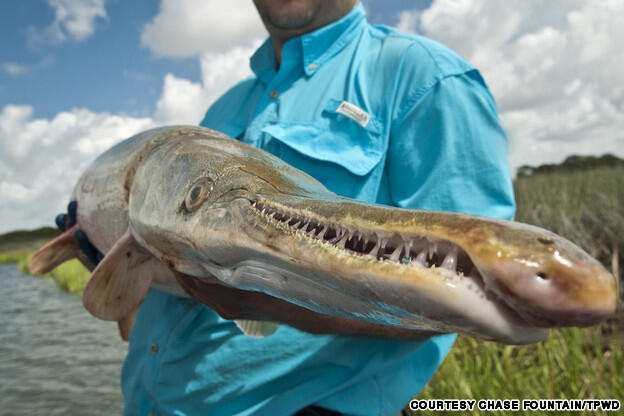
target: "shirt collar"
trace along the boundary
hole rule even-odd
[[[282,66],[295,59],[302,67],[303,71],[309,76],[318,70],[323,64],[347,45],[359,34],[366,22],[365,13],[362,3],[358,3],[349,13],[339,20],[310,33],[288,40],[284,46],[282,52]],[[252,70],[259,79],[264,80],[275,73],[275,55],[272,43],[269,37],[255,52],[250,59],[250,66]]]

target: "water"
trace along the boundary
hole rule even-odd
[[[20,274],[15,265],[0,265],[0,415],[116,415],[122,412],[122,400],[119,383],[121,365],[126,352],[126,345],[119,337],[115,323],[100,321],[88,314],[83,308],[80,297],[60,290],[52,280]]]

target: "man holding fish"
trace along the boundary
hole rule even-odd
[[[309,174],[337,194],[365,201],[407,208],[463,212],[511,220],[515,207],[506,156],[507,140],[499,123],[494,100],[478,71],[448,49],[428,39],[369,24],[358,0],[253,0],[271,37],[251,56],[252,77],[234,86],[209,108],[201,124],[268,151]],[[140,308],[130,336],[128,355],[123,367],[122,382],[126,415],[192,415],[199,414],[230,415],[397,415],[408,401],[424,387],[449,350],[456,336],[391,327],[322,315],[261,293],[241,291],[214,283],[202,303],[151,289]],[[251,338],[242,333],[230,319],[254,319],[254,315],[286,324],[266,338]]]

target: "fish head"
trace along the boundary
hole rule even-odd
[[[330,193],[319,182],[278,159],[251,146],[233,140],[214,131],[185,127],[149,155],[139,166],[134,176],[129,201],[129,221],[139,239],[149,241],[148,246],[162,258],[178,263],[184,258],[186,263],[205,264],[229,265],[249,254],[247,250],[253,250],[245,232],[250,226],[263,227],[250,221],[251,204],[259,199],[261,194],[270,199],[274,195],[287,195],[294,198],[307,198],[316,193]],[[255,244],[261,245],[270,239],[272,231],[264,227],[262,234],[265,238]]]
[[[468,254],[478,269],[488,291],[512,308],[524,318],[538,326],[586,326],[595,324],[614,313],[618,298],[618,281],[604,266],[583,250],[566,239],[546,230],[525,224],[483,219],[488,225],[481,223],[476,227],[470,227],[470,220],[460,228],[466,232],[457,238],[462,240]]]

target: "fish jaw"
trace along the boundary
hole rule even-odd
[[[590,326],[604,320],[616,311],[618,296],[618,282],[601,264],[590,259],[586,262],[563,257],[556,249],[550,257],[541,263],[537,263],[534,259],[526,260],[515,258],[502,258],[498,256],[487,261],[478,260],[487,288],[527,320],[538,326],[550,327],[557,326]]]
[[[564,326],[588,326],[598,323],[615,312],[618,290],[617,280],[599,263],[581,249],[563,238],[540,228],[513,222],[457,214],[410,211],[344,201],[328,197],[329,203],[317,200],[310,203],[297,201],[298,209],[270,202],[268,198],[252,205],[271,224],[254,237],[259,241],[270,234],[273,255],[291,257],[296,263],[326,271],[320,280],[342,286],[345,292],[363,296],[371,302],[389,303],[400,308],[391,312],[402,317],[401,325],[432,329],[468,332],[477,337],[522,342],[520,338],[536,340],[548,333],[537,329]],[[404,241],[420,242],[420,249],[411,249],[411,259],[423,248],[422,240],[444,247],[440,257],[458,249],[458,263],[465,254],[475,268],[470,272],[464,267],[464,274],[450,271],[440,261],[431,259],[426,269],[411,262],[407,265],[401,264],[407,251],[400,251],[400,260],[388,258],[389,249],[381,260],[366,254],[374,250],[373,237],[365,250],[363,241],[367,235],[385,236],[388,241],[398,234]],[[342,244],[349,248],[359,245],[355,250],[346,250],[319,237],[326,224],[333,224],[352,231],[354,236]],[[308,208],[308,218],[301,214],[305,205],[315,207],[317,212],[340,212],[339,216],[314,216],[314,208]],[[293,227],[298,229],[281,241],[276,237],[275,229]],[[372,225],[370,218],[387,218],[392,217],[392,221]],[[406,298],[427,306],[421,309],[406,304]],[[435,225],[418,224],[418,219],[425,219]],[[298,217],[309,226],[296,225]],[[371,291],[362,291],[362,284],[367,284]],[[360,238],[360,243],[353,244],[351,240]],[[535,328],[535,333],[528,333],[527,328]],[[249,229],[245,232],[251,236],[254,230]],[[312,244],[301,243],[312,239]]]
[[[340,243],[332,243],[336,238],[319,238],[322,221],[318,216],[317,231],[305,230],[292,219],[288,220],[277,214],[289,212],[287,206],[272,204],[261,198],[265,202],[239,201],[232,217],[240,226],[242,231],[237,234],[246,240],[243,246],[254,247],[255,256],[277,270],[273,274],[267,273],[255,281],[246,274],[242,280],[240,274],[233,273],[224,278],[229,284],[254,290],[262,290],[318,312],[408,328],[461,333],[479,338],[512,344],[521,344],[537,342],[546,338],[549,331],[525,320],[510,307],[487,291],[482,277],[473,270],[471,274],[451,270],[443,261],[453,249],[454,244],[433,235],[425,235],[395,228],[384,228],[380,225],[366,229],[353,218],[349,223],[337,223],[344,229],[358,229],[361,234],[377,233],[387,239],[389,244],[395,244],[398,237],[414,241],[412,256],[426,248],[422,244],[437,245],[437,250],[424,266],[412,261],[408,263],[394,260],[390,252],[397,248],[388,249],[385,255],[370,256],[363,253],[362,242],[354,244],[349,238],[342,248]],[[374,218],[378,213],[366,212],[372,210],[394,211],[398,216],[416,212],[356,203],[358,213],[365,218]],[[462,251],[458,254],[462,267],[466,267],[466,253]],[[346,210],[338,201],[329,211]],[[294,218],[305,218],[301,210],[290,210],[297,213]],[[288,274],[287,286],[282,278]],[[316,199],[316,207],[324,204]],[[247,251],[245,257],[255,257]]]
[[[548,330],[527,323],[505,304],[494,299],[486,293],[482,280],[474,276],[461,276],[439,267],[428,268],[368,257],[337,246],[286,224],[258,208],[255,195],[244,198],[239,197],[224,205],[208,207],[187,217],[184,228],[177,227],[175,236],[169,232],[170,220],[145,223],[131,215],[131,224],[143,245],[170,267],[181,273],[198,278],[217,278],[226,284],[241,289],[263,292],[317,312],[391,326],[447,332],[458,332],[475,337],[512,344],[533,343],[547,338]],[[329,193],[327,199],[335,198]]]

